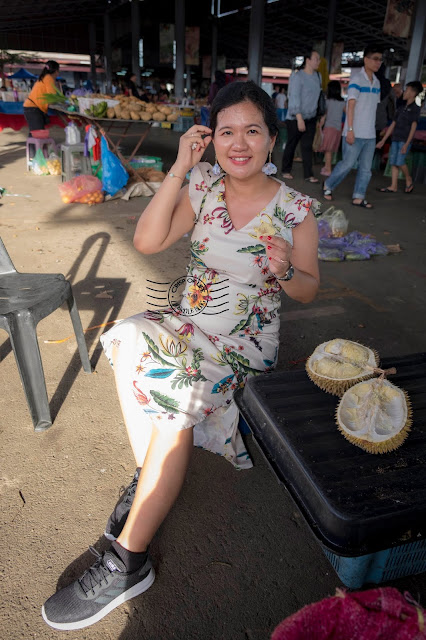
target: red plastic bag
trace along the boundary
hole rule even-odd
[[[66,204],[73,202],[85,203],[91,205],[103,202],[104,197],[102,193],[102,182],[94,176],[90,175],[80,175],[62,184],[58,188],[63,202]]]

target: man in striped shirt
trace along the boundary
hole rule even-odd
[[[358,71],[353,72],[348,89],[348,100],[345,126],[344,124],[342,146],[343,158],[336,166],[323,185],[323,195],[326,200],[332,200],[332,192],[336,186],[342,182],[358,160],[358,169],[351,204],[369,209],[374,208],[365,198],[366,191],[371,177],[371,167],[374,155],[376,143],[376,137],[375,122],[377,105],[380,101],[380,83],[374,74],[378,71],[382,63],[382,51],[378,46],[370,45],[364,51],[364,66]]]

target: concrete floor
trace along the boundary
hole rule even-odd
[[[86,335],[95,373],[89,376],[81,370],[74,339],[52,344],[45,340],[61,340],[73,334],[67,311],[60,309],[38,324],[38,334],[55,424],[45,433],[34,433],[9,341],[4,333],[0,341],[1,557],[2,596],[0,610],[0,640],[57,638],[58,633],[46,626],[40,615],[41,604],[60,586],[65,586],[89,565],[88,546],[106,547],[101,533],[121,487],[129,482],[134,469],[109,365],[100,351],[98,339],[103,329],[89,330]],[[158,579],[146,594],[122,606],[98,624],[75,635],[80,640],[129,640],[140,637],[146,640],[266,640],[280,620],[309,603],[333,594],[340,582],[285,489],[276,480],[248,438],[255,465],[253,470],[237,472],[224,459],[196,449],[182,494],[151,546]],[[85,205],[62,205],[58,192],[59,177],[36,177],[25,172],[24,146],[26,130],[0,132],[0,184],[12,193],[27,194],[32,198],[6,197],[0,203],[0,234],[19,272],[61,272],[71,279],[85,329],[139,312],[145,306],[145,281],[154,275],[169,278],[184,268],[189,256],[189,238],[183,239],[162,255],[143,256],[134,251],[131,240],[137,220],[148,199],[117,200],[90,208]],[[368,194],[375,207],[372,212],[350,206],[352,175],[336,191],[336,206],[343,208],[353,229],[372,234],[386,244],[401,244],[401,253],[354,263],[321,263],[321,290],[316,300],[308,306],[283,298],[279,369],[300,368],[318,343],[340,335],[375,347],[383,358],[426,350],[425,324],[426,282],[425,238],[426,224],[426,186],[417,184],[412,194],[383,195],[374,191],[388,181],[374,174]],[[144,153],[161,156],[169,167],[177,150],[177,133],[152,129],[144,146]],[[426,603],[426,574],[388,583]],[[300,165],[295,165],[294,187],[319,198],[320,187],[302,182]],[[56,128],[53,134],[59,142],[64,132]]]

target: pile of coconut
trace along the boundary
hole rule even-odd
[[[132,96],[119,95],[114,98],[120,102],[117,106],[108,108],[107,113],[107,117],[111,119],[134,120],[136,121],[141,120],[147,122],[152,120],[158,122],[176,122],[179,116],[179,110],[162,104],[147,103]]]

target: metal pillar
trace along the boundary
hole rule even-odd
[[[111,33],[111,29],[110,14],[106,12],[104,14],[104,62],[106,82],[106,92],[109,93],[112,91],[112,54]]]
[[[337,5],[337,0],[329,0],[328,11],[328,21],[327,36],[325,48],[325,58],[327,62],[328,66],[328,72],[331,73],[331,65],[332,59],[333,45],[335,26],[335,21]]]
[[[211,82],[213,83],[215,80],[215,73],[217,69],[217,52],[218,32],[216,4],[216,1],[214,0],[214,12],[212,16],[212,23],[211,56]]]
[[[95,22],[89,22],[89,39],[90,61],[90,69],[91,67],[90,76],[94,92],[97,88],[96,63],[96,27]]]
[[[191,92],[191,67],[190,65],[186,65],[186,92],[188,97],[190,90]]]
[[[423,0],[418,0],[415,15],[413,18],[413,26],[408,62],[405,76],[402,80],[403,83],[421,79],[421,75],[422,67],[425,55],[426,35],[426,2]]]
[[[138,85],[140,82],[139,49],[140,31],[140,24],[139,1],[135,0],[135,1],[131,3],[131,16],[132,28],[131,32],[132,38],[132,45],[131,49],[132,53],[132,73],[136,75]]]
[[[185,55],[185,0],[175,0],[175,28],[176,50],[175,88],[175,96],[180,100],[184,97],[184,77]]]
[[[254,81],[260,86],[262,79],[263,46],[264,34],[264,18],[265,0],[251,0],[251,7],[250,25],[249,38],[248,65],[248,79]]]

